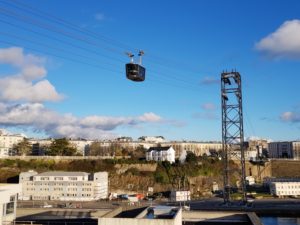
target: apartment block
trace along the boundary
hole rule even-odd
[[[87,173],[83,172],[65,172],[57,171],[40,173],[40,174],[34,171],[30,171],[28,172],[22,172],[19,176],[19,182],[22,186],[22,191],[18,199],[25,200],[50,200],[73,201],[89,201],[107,198],[108,194],[108,172],[99,172],[92,174]]]
[[[14,155],[13,146],[24,140],[24,136],[16,134],[13,135],[9,134],[5,134],[0,131],[0,158],[6,157],[10,155]]]
[[[289,196],[300,196],[300,182],[295,181],[291,181],[291,182],[286,181],[284,182],[271,182],[269,186],[270,190],[270,194],[275,195],[280,197]]]
[[[270,159],[271,158],[290,158],[298,160],[300,159],[300,141],[288,141],[284,142],[272,142],[268,144],[268,149]]]

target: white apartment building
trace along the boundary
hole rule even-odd
[[[293,181],[289,182],[285,181],[286,182],[282,181],[283,182],[271,182],[269,185],[270,190],[270,194],[275,195],[280,197],[289,196],[300,196],[300,181]]]
[[[183,150],[192,152],[197,156],[201,156],[205,154],[207,155],[211,155],[212,152],[217,152],[222,151],[222,143],[216,142],[171,142],[167,143],[164,143],[164,145],[172,145],[176,152],[177,157],[178,156],[180,155]]]
[[[93,141],[89,140],[79,139],[75,140],[77,139],[72,139],[68,141],[72,144],[70,145],[72,145],[77,149],[77,153],[78,153],[84,156],[89,152],[89,148],[92,142],[93,144]]]
[[[19,173],[19,182],[22,186],[22,191],[19,196],[19,200],[50,200],[73,201],[89,201],[107,198],[108,194],[108,172],[99,172],[92,174],[87,173],[83,172],[62,172],[58,171],[39,173],[32,171]]]
[[[170,146],[166,147],[150,147],[146,152],[146,160],[149,161],[168,161],[171,163],[175,163],[175,150]]]
[[[0,158],[6,157],[10,155],[14,155],[13,150],[13,146],[24,140],[24,136],[17,134],[3,134],[0,130]]]
[[[171,191],[170,196],[170,201],[190,201],[191,199],[190,195],[190,191],[186,191],[188,190],[184,191]]]
[[[292,141],[288,142],[272,142],[268,143],[268,147],[269,157],[272,158],[290,158],[299,160],[300,158],[300,141]]]
[[[18,193],[22,192],[21,191],[21,185],[17,184],[0,184],[0,224],[5,225],[5,224],[9,224],[15,220],[16,218],[16,213],[17,199]]]

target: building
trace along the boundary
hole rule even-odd
[[[271,182],[269,185],[270,190],[270,194],[281,197],[290,196],[300,196],[300,181],[278,181],[276,182]]]
[[[175,150],[170,146],[166,147],[150,147],[146,152],[146,160],[149,161],[167,161],[171,163],[175,163]]]
[[[176,152],[176,156],[179,157],[182,151],[188,151],[193,152],[196,156],[211,155],[217,154],[221,152],[222,150],[222,143],[218,142],[191,142],[186,141],[182,142],[172,142],[164,143],[163,146],[166,145],[172,145]]]
[[[170,196],[170,201],[190,201],[191,199],[190,195],[190,191],[171,191]]]
[[[300,141],[293,141],[287,142],[270,142],[268,145],[268,150],[270,159],[271,158],[290,158],[298,160],[300,160]]]
[[[34,171],[29,171],[20,173],[19,178],[19,182],[22,187],[22,191],[19,196],[19,200],[51,200],[74,201],[89,201],[94,200],[103,199],[107,198],[108,194],[108,172],[99,172],[92,174],[87,173],[83,172],[61,172],[57,171],[40,173],[40,174]]]
[[[70,144],[77,149],[77,153],[84,156],[88,154],[90,146],[93,141],[89,140],[81,139],[71,139],[70,141],[69,139]]]
[[[45,155],[45,150],[46,152],[47,147],[49,147],[54,140],[55,139],[31,139],[30,142],[32,145],[32,155],[38,156],[40,155],[41,156]],[[69,142],[72,147],[76,148],[78,154],[85,156],[89,152],[89,148],[91,144],[94,141],[82,139],[70,139]]]
[[[22,192],[21,191],[21,185],[17,184],[0,184],[0,224],[9,224],[15,220],[16,218],[16,213],[17,199],[18,193]]]
[[[24,136],[17,134],[6,134],[1,131],[0,132],[0,158],[6,157],[11,155],[15,155],[15,153],[13,150],[14,145],[15,145],[24,140]]]

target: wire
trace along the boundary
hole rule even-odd
[[[98,33],[93,32],[87,29],[79,27],[78,26],[56,16],[54,16],[46,12],[42,11],[27,4],[22,3],[16,0],[14,0],[9,2],[1,1],[1,2],[7,5],[7,4],[15,8],[17,8],[30,13],[49,20],[60,24],[71,29],[78,31],[98,39],[101,39],[111,44],[115,45],[120,46],[124,49],[125,48],[133,48],[128,45],[112,39]],[[173,67],[170,68],[170,67],[166,65],[169,61],[170,62],[176,65],[183,65],[185,69],[187,72],[187,68],[191,69],[191,65],[185,64],[187,63],[181,61],[179,62],[173,61],[156,56],[150,53],[149,52],[150,58],[149,56],[149,61],[156,62],[156,64],[169,69],[173,69]],[[199,74],[199,69],[197,69],[195,73]],[[161,61],[165,61],[165,63],[161,63]],[[156,57],[159,60],[155,60]],[[174,77],[174,71],[172,74],[173,74]]]

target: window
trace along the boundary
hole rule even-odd
[[[14,213],[14,201],[12,201],[6,204],[6,215]],[[9,197],[14,200],[14,196]]]

